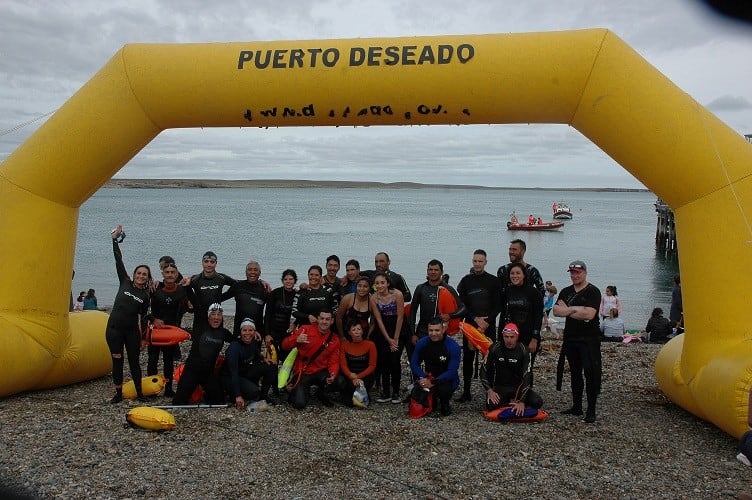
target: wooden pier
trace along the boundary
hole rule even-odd
[[[666,255],[675,255],[678,251],[676,239],[675,219],[673,212],[669,206],[659,198],[655,203],[655,207],[657,215],[657,223],[655,240],[657,248],[664,251]]]

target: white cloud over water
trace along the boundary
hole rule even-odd
[[[6,0],[0,4],[0,135],[0,160],[6,157],[45,120],[19,126],[57,109],[126,43],[143,42],[153,43],[375,37],[479,33],[505,33],[605,27],[611,29],[676,84],[740,133],[752,133],[752,66],[748,63],[752,37],[752,27],[718,18],[694,0],[527,1],[441,0],[426,2],[296,1],[177,1],[155,2],[143,0],[36,2]],[[256,129],[201,129],[164,131],[121,170],[118,176],[145,178],[316,179],[541,187],[641,187],[638,181],[574,129],[560,125],[477,125],[470,126]]]

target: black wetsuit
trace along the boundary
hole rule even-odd
[[[244,318],[249,318],[253,320],[257,331],[261,332],[264,331],[263,320],[264,322],[264,307],[266,303],[268,295],[264,286],[260,281],[252,283],[247,280],[238,281],[230,287],[228,291],[222,294],[222,301],[234,297],[236,301],[236,308],[233,332],[238,339],[240,335],[240,324]]]
[[[540,294],[542,299],[545,294],[545,285],[540,273],[535,267],[527,263],[525,264],[527,276],[526,282],[534,287]],[[497,275],[501,283],[502,291],[503,291],[512,284],[509,278],[509,269],[511,262],[498,268]]]
[[[191,352],[193,352],[198,344],[203,333],[208,327],[208,309],[211,304],[216,303],[221,303],[223,290],[225,286],[230,287],[236,283],[235,280],[221,273],[215,272],[212,276],[207,277],[202,273],[197,275],[192,278],[189,286],[195,295],[194,310],[194,319],[192,333],[192,341]]]
[[[485,317],[489,327],[483,332],[492,341],[496,341],[496,323],[501,301],[500,295],[501,289],[499,278],[485,271],[480,274],[472,272],[462,278],[457,287],[458,294],[466,308],[465,321],[476,327],[475,317]],[[473,376],[474,362],[478,351],[469,349],[468,339],[463,338],[463,364],[462,368],[464,392],[468,397],[471,389],[471,381]]]
[[[596,401],[601,388],[602,366],[600,347],[600,333],[598,313],[592,320],[578,320],[571,317],[566,317],[563,338],[562,350],[557,368],[557,389],[560,391],[563,373],[563,361],[565,357],[569,363],[573,401],[573,409],[582,411],[582,401],[583,389],[586,389],[588,408],[595,412]],[[563,288],[555,302],[562,301],[568,306],[584,306],[599,310],[601,298],[601,294],[598,288],[589,283],[586,287],[576,293],[573,285]]]
[[[225,354],[225,360],[220,373],[224,391],[234,400],[237,396],[241,396],[247,401],[251,400],[266,399],[272,383],[277,381],[277,367],[264,361],[260,343],[254,340],[249,345],[237,339],[231,343]]]
[[[404,301],[407,304],[413,299],[409,288],[403,277],[399,274],[391,270],[383,271],[387,276],[390,288],[393,288],[401,291],[403,295]],[[360,275],[368,277],[373,282],[374,274],[379,271],[373,270],[368,270],[364,271],[361,271]]]
[[[522,402],[528,407],[537,409],[541,408],[543,403],[541,397],[532,390],[532,378],[530,354],[525,344],[519,341],[513,349],[508,349],[502,340],[493,344],[489,350],[485,363],[482,365],[480,375],[481,382],[486,390],[492,389],[500,395],[500,402],[496,404],[491,403],[486,399],[486,410],[492,410],[509,404],[511,400],[517,400]]]
[[[502,292],[500,312],[500,325],[510,322],[515,323],[519,330],[519,342],[528,347],[532,339],[536,339],[539,347],[541,343],[540,331],[543,315],[543,299],[536,289],[526,283],[521,286],[510,285]],[[531,356],[531,368],[534,363],[536,355],[534,352]]]
[[[343,296],[343,290],[340,279],[336,278],[334,283],[328,282],[325,274],[321,280],[321,287],[327,290],[331,293],[334,298],[336,304],[340,303]]]
[[[166,325],[179,326],[183,312],[186,308],[189,300],[189,289],[178,284],[174,290],[167,291],[162,282],[151,296],[151,317],[162,320]],[[147,375],[157,375],[159,354],[163,354],[164,376],[168,381],[165,389],[172,390],[172,383],[175,355],[176,351],[175,346],[158,346],[148,345]]]
[[[126,351],[130,370],[138,395],[141,396],[141,381],[142,375],[139,361],[141,341],[141,332],[145,331],[150,298],[148,288],[137,288],[130,279],[123,264],[122,255],[117,241],[113,239],[113,250],[118,278],[120,283],[106,327],[106,339],[112,358],[112,376],[114,385],[118,387],[123,384],[123,347]]]
[[[299,290],[295,296],[292,307],[292,314],[295,319],[298,326],[310,324],[309,315],[318,316],[319,312],[323,310],[328,310],[335,314],[336,312],[337,303],[333,294],[322,286],[316,289]]]
[[[223,327],[215,328],[209,327],[201,336],[200,340],[195,343],[196,348],[191,350],[189,354],[179,381],[176,393],[172,401],[173,405],[183,405],[187,404],[192,393],[198,385],[202,385],[205,392],[205,398],[208,403],[221,403],[223,400],[220,381],[214,374],[215,364],[225,342],[231,342],[234,338],[233,334]]]

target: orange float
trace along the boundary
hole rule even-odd
[[[488,351],[493,343],[491,340],[476,328],[470,324],[463,321],[460,324],[459,328],[465,338],[469,343],[485,356],[487,355]]]

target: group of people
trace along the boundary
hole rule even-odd
[[[81,291],[79,295],[73,303],[71,311],[94,310],[98,310],[98,305],[97,298],[95,294],[95,290],[90,288],[88,291]]]
[[[457,401],[472,401],[472,378],[476,372],[485,391],[484,406],[488,410],[511,404],[520,416],[525,407],[540,408],[543,401],[534,390],[533,366],[540,347],[543,318],[551,312],[566,319],[557,382],[560,388],[564,360],[569,361],[573,404],[564,414],[583,415],[583,390],[587,396],[586,422],[594,422],[601,375],[599,315],[600,291],[588,281],[585,262],[573,261],[568,268],[572,283],[553,300],[556,290],[550,282],[544,283],[539,271],[524,260],[526,244],[517,238],[509,244],[509,262],[499,268],[495,276],[486,271],[487,253],[479,248],[473,253],[471,271],[459,281],[456,289],[449,285],[441,262],[434,258],[427,263],[426,281],[417,286],[413,295],[403,277],[391,269],[389,256],[384,252],[376,253],[373,270],[361,270],[358,260],[347,260],[344,277],[339,277],[340,259],[334,254],[326,259],[325,270],[316,264],[309,267],[306,281],[297,287],[297,272],[288,268],[281,274],[282,286],[274,289],[261,277],[261,265],[253,260],[247,264],[245,280],[236,280],[217,271],[217,255],[209,251],[202,256],[202,272],[183,278],[171,257],[160,258],[162,281],[154,280],[148,265],[138,265],[130,278],[124,267],[118,239],[122,226],[112,232],[113,250],[120,284],[107,326],[106,336],[113,362],[114,403],[122,399],[124,358],[126,354],[138,397],[143,400],[139,354],[148,324],[180,326],[184,313],[193,312],[192,343],[175,391],[172,385],[172,366],[179,351],[172,347],[150,346],[148,374],[156,373],[158,356],[162,353],[167,385],[165,391],[175,405],[185,405],[199,384],[208,403],[232,401],[239,408],[258,398],[274,403],[281,397],[276,384],[278,367],[294,348],[297,352],[290,379],[283,392],[293,408],[305,408],[313,394],[327,407],[338,394],[344,404],[352,404],[354,391],[374,392],[376,402],[402,403],[420,390],[434,395],[433,415],[446,416],[452,412],[450,401],[460,385],[459,369],[462,364],[463,390]],[[464,339],[461,347],[445,330],[452,319],[468,322],[494,342],[485,359]],[[235,299],[235,319],[232,332],[224,327],[222,301]],[[402,395],[402,356],[406,352],[410,368],[409,392]],[[453,296],[456,307],[451,311],[438,307],[443,288]],[[217,363],[227,342],[223,363]],[[497,323],[503,327],[497,339]]]

